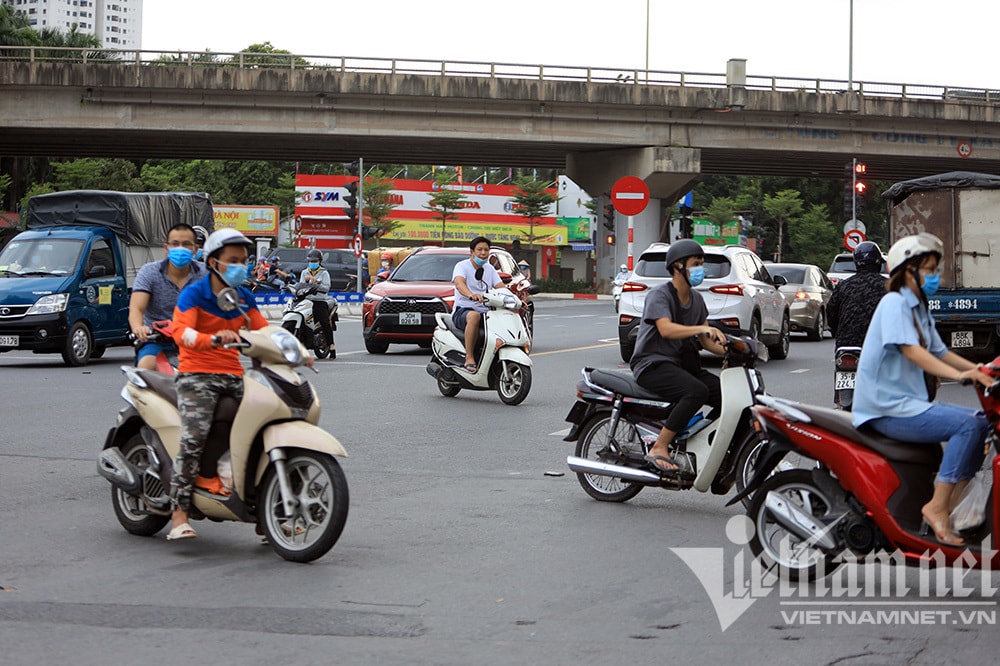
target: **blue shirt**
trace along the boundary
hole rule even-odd
[[[883,297],[875,311],[863,344],[858,369],[852,409],[853,422],[856,427],[882,416],[903,417],[917,416],[930,408],[922,369],[903,355],[899,345],[922,345],[914,320],[919,324],[925,347],[929,347],[930,353],[939,358],[945,356],[948,350],[937,332],[930,314],[910,288],[904,288],[898,292],[889,292]]]
[[[137,274],[132,287],[132,291],[149,293],[150,297],[148,304],[143,316],[143,323],[149,327],[153,322],[173,319],[174,309],[181,290],[167,275],[169,260],[165,259],[148,263],[142,266]],[[192,261],[187,279],[183,286],[186,287],[205,275],[207,271],[201,262]]]

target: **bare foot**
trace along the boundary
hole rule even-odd
[[[933,531],[937,540],[944,544],[956,546],[964,545],[964,539],[954,534],[951,527],[950,516],[946,511],[933,508],[929,508],[926,504],[922,509],[922,515],[924,519]]]

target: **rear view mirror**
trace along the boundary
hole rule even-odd
[[[509,284],[512,280],[512,275],[508,273],[502,272],[498,273],[501,279],[501,281],[505,283],[505,284]]]
[[[107,271],[105,266],[99,264],[90,267],[87,271],[87,278],[93,278],[102,277],[106,275]]]
[[[788,280],[784,276],[780,275],[776,275],[772,277],[774,286],[779,287],[784,286],[788,284]]]

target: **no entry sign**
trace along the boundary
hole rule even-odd
[[[611,202],[616,211],[624,215],[630,216],[637,215],[645,209],[649,201],[650,195],[648,187],[642,179],[634,176],[624,176],[614,183],[611,193]]]
[[[844,234],[844,244],[847,249],[851,251],[855,250],[860,244],[866,240],[865,234],[859,230],[851,230]]]

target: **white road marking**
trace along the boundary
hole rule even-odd
[[[562,430],[550,433],[548,434],[551,436],[555,436],[564,437],[568,435],[570,431],[570,427],[568,427]]]
[[[799,369],[793,370],[788,373],[791,374],[798,374],[808,372],[811,370],[807,368],[801,368]]]

